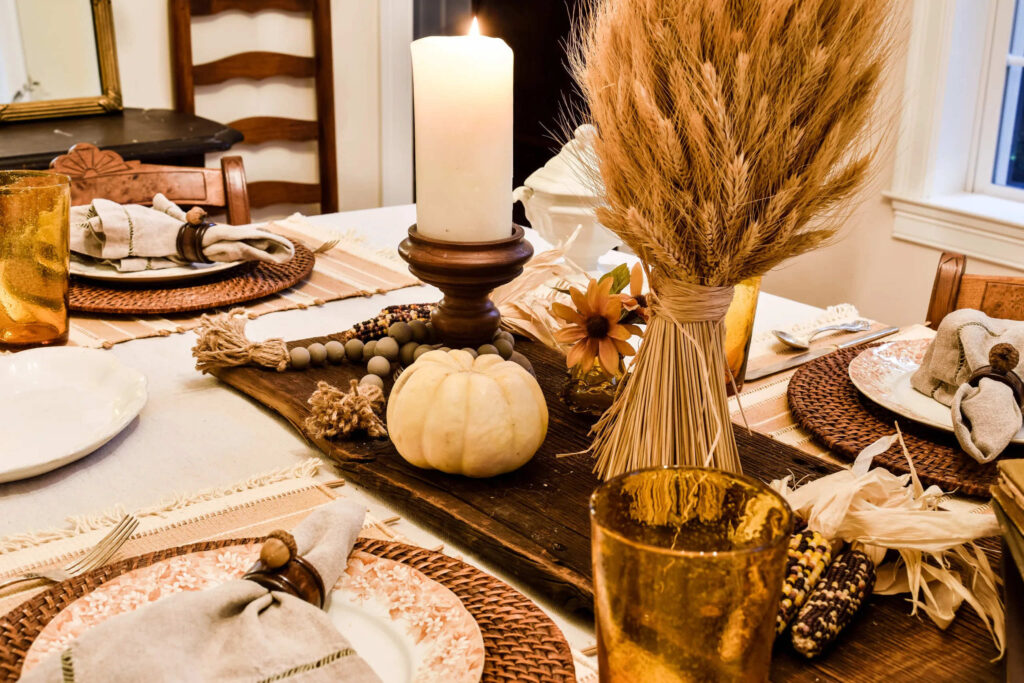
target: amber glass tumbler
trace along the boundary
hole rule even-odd
[[[727,364],[738,389],[742,389],[749,353],[757,304],[761,282],[761,276],[755,276],[736,285],[733,300],[727,312],[725,319],[726,334],[725,347]],[[726,378],[728,392],[733,393],[730,379]]]
[[[749,477],[704,468],[663,468],[637,471],[609,480],[593,493],[590,506],[595,603],[601,680],[617,682],[768,681],[774,631],[793,516],[782,496]]]
[[[67,176],[36,171],[0,171],[0,348],[13,349],[66,342],[68,333],[69,222],[70,180]]]

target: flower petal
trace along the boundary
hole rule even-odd
[[[571,325],[555,332],[554,335],[555,340],[562,343],[573,343],[585,338],[586,338],[586,333],[585,329],[578,325]]]
[[[581,360],[583,358],[587,343],[586,341],[581,341],[571,347],[566,357],[566,361],[567,367],[571,369],[577,365]]]
[[[603,306],[602,311],[602,315],[612,323],[617,323],[622,314],[622,303],[618,296],[614,296],[609,298]]]
[[[619,340],[627,340],[632,336],[626,325],[615,324],[610,326],[609,331],[607,336]]]
[[[586,303],[587,311],[585,312],[580,308],[581,312],[586,317],[593,313],[602,310],[598,304],[598,297],[599,285],[598,281],[591,279],[588,286],[586,294]]]
[[[570,296],[577,310],[581,316],[585,316],[587,313],[586,297],[582,291],[575,287],[570,287]]]
[[[643,333],[642,329],[638,326],[633,324],[623,324],[619,326],[624,328],[633,336],[643,337]]]
[[[599,341],[599,349],[600,361],[609,376],[617,371],[620,357],[619,353],[611,339],[606,338]]]
[[[588,372],[593,366],[598,352],[597,341],[589,338],[585,342],[585,348],[580,365],[582,372]]]
[[[584,320],[582,316],[577,311],[566,305],[560,302],[553,302],[551,309],[553,314],[569,323],[582,324]]]
[[[635,297],[641,294],[644,280],[643,271],[640,263],[639,262],[635,264],[631,270],[630,282],[629,286],[631,295]]]
[[[636,351],[627,341],[613,338],[612,341],[619,353],[625,356],[630,356],[635,355]]]

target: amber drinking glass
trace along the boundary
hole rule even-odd
[[[733,300],[727,312],[725,319],[726,333],[725,348],[727,364],[738,389],[742,389],[749,353],[761,280],[761,276],[755,276],[736,285]],[[732,393],[731,379],[726,378],[727,388]]]
[[[660,468],[628,473],[604,483],[592,496],[590,506],[595,603],[601,680],[614,682],[767,681],[789,537],[793,526],[791,510],[781,496],[754,479],[717,470],[698,468]]]
[[[13,349],[66,342],[68,333],[68,293],[70,180],[67,176],[35,171],[0,171],[0,349]]]

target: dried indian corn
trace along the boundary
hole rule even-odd
[[[837,556],[817,585],[807,598],[791,627],[791,636],[794,649],[809,658],[819,655],[829,643],[833,641],[854,616],[872,590],[875,582],[875,567],[871,559],[861,551],[851,549]]]
[[[796,615],[806,598],[816,585],[831,560],[830,543],[819,533],[806,528],[791,536],[787,553],[787,565],[779,610],[777,617],[777,633],[782,633]]]

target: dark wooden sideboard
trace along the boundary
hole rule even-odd
[[[127,160],[139,160],[149,163],[185,166],[203,166],[205,153],[226,150],[244,138],[240,132],[223,124],[189,114],[163,109],[130,109],[119,113],[73,118],[41,120],[0,124],[0,169],[46,169],[53,158],[68,151],[72,145],[81,142],[89,142],[101,148],[115,151]]]

